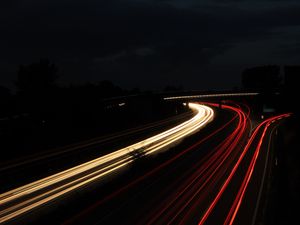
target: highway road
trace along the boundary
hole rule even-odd
[[[90,161],[53,175],[39,180],[4,193],[0,195],[0,223],[2,223],[13,219],[21,215],[55,199],[79,188],[87,184],[95,181],[135,161],[135,159],[144,155],[146,156],[168,148],[172,144],[177,142],[199,130],[212,120],[214,116],[213,110],[209,107],[202,105],[191,103],[189,103],[189,107],[193,110],[197,112],[195,116],[187,121],[173,128],[134,144],[111,153]]]
[[[250,118],[251,110],[247,105],[228,101],[221,105],[204,101],[199,104],[189,103],[190,107],[198,113],[192,118],[173,128],[154,136],[109,154],[13,190],[7,192],[0,195],[0,221],[10,224],[28,223],[33,224],[61,224],[65,225],[76,224],[194,224],[256,224],[258,212],[261,208],[262,197],[267,182],[266,175],[269,166],[272,148],[271,143],[272,139],[276,134],[276,127],[291,114],[276,115],[261,121],[254,128]],[[187,96],[192,99],[197,97]],[[180,99],[179,95],[174,99]]]
[[[192,118],[195,114],[195,112],[189,109],[187,112],[178,114],[178,115],[151,123],[146,124],[128,129],[121,132],[109,134],[104,136],[97,137],[80,142],[54,149],[51,149],[47,151],[42,151],[38,154],[29,155],[26,157],[22,157],[0,164],[0,193],[3,193],[7,191],[43,178],[78,165],[102,156],[109,153],[136,143],[152,136],[158,133],[174,127]]]
[[[55,149],[51,149],[47,151],[43,151],[41,154],[29,155],[29,156],[8,161],[0,164],[0,172],[5,172],[5,171],[14,169],[19,167],[23,168],[26,164],[30,164],[51,158],[57,157],[61,158],[63,154],[66,155],[74,152],[79,153],[75,151],[77,150],[82,151],[83,147],[85,150],[93,146],[97,146],[97,148],[105,143],[110,146],[116,141],[126,143],[126,139],[133,139],[133,136],[145,139],[141,133],[145,133],[151,136],[152,130],[160,130],[167,127],[173,127],[178,124],[185,121],[193,116],[193,112],[186,112],[169,118],[152,123],[140,126],[126,130],[121,132],[110,134],[103,136],[90,139],[79,143],[75,143]],[[106,152],[103,153],[109,153],[110,149]],[[87,153],[90,154],[90,152]]]
[[[272,140],[276,137],[276,128],[279,126],[283,119],[292,115],[287,113],[269,118],[264,121],[257,126],[246,147],[246,150],[249,151],[248,156],[248,162],[240,162],[247,166],[243,170],[244,174],[242,182],[239,186],[238,190],[225,221],[224,224],[246,224],[252,225],[260,223],[257,217],[258,213],[258,210],[264,211],[263,205],[261,204],[263,191],[269,191],[263,186],[267,186],[268,182],[266,179],[267,168],[270,167],[271,156],[272,152],[271,145]]]
[[[193,141],[189,140],[189,143],[176,154],[169,156],[157,166],[152,168],[122,185],[111,193],[107,194],[65,221],[63,224],[142,224],[255,224],[255,209],[259,201],[260,188],[249,191],[250,181],[254,180],[254,171],[264,171],[265,160],[261,160],[268,150],[263,148],[263,143],[268,142],[271,134],[271,127],[290,114],[285,114],[273,117],[261,122],[250,135],[251,128],[249,117],[249,109],[245,106],[231,105],[222,105],[223,110],[231,112],[232,117],[217,126],[205,135],[197,138]],[[248,189],[248,203],[245,196]],[[208,105],[218,107],[217,103]],[[264,162],[258,164],[259,159]],[[260,179],[260,173],[256,173]]]

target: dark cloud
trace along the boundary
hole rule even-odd
[[[236,45],[242,43],[260,40],[267,41],[277,35],[280,40],[281,32],[273,32],[278,28],[287,26],[292,27],[300,25],[300,5],[289,1],[283,2],[279,6],[269,7],[242,7],[235,2],[251,5],[250,1],[227,1],[227,4],[209,1],[160,1],[148,0],[124,1],[118,0],[102,1],[96,0],[74,1],[69,0],[35,1],[16,1],[14,6],[10,4],[0,9],[0,19],[8,21],[0,25],[2,33],[0,59],[8,75],[20,63],[29,63],[41,57],[48,57],[58,63],[64,74],[63,80],[67,82],[94,81],[110,78],[119,83],[131,86],[143,86],[148,79],[147,86],[152,87],[162,86],[168,83],[181,83],[185,86],[196,86],[194,81],[202,80],[200,74],[206,73],[222,81],[225,86],[228,79],[217,75],[220,71],[217,65],[211,65],[216,57],[224,54]],[[280,46],[285,46],[283,38]],[[213,82],[207,81],[211,86]]]

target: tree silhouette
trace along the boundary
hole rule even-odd
[[[16,84],[18,91],[22,93],[22,94],[37,95],[42,94],[47,92],[54,87],[55,87],[55,82],[58,77],[57,74],[58,69],[57,68],[53,63],[51,64],[48,59],[41,59],[38,63],[34,63],[25,66],[23,65],[20,66],[18,72]]]
[[[41,114],[46,114],[44,113],[52,110],[54,106],[60,99],[55,96],[56,86],[55,82],[58,77],[57,74],[58,68],[52,63],[50,63],[48,59],[42,59],[38,62],[27,65],[21,65],[18,70],[17,79],[15,83],[19,92],[17,92],[20,106],[23,111]]]
[[[183,89],[183,87],[181,86],[168,85],[164,87],[163,91],[166,92],[176,92],[184,90]]]
[[[9,89],[5,87],[0,85],[0,109],[1,107],[0,113],[0,117],[8,115],[12,112],[10,112],[11,108],[12,100],[12,96]]]
[[[284,66],[285,80],[284,87],[285,95],[286,100],[284,101],[285,105],[285,108],[289,108],[290,109],[296,113],[300,114],[300,112],[298,104],[294,104],[294,103],[295,97],[296,96],[298,95],[299,82],[298,82],[300,74],[300,65],[287,65],[289,66]]]
[[[284,66],[285,78],[285,84],[288,89],[289,92],[296,92],[296,91],[298,84],[298,79],[300,75],[300,66],[295,65],[293,66]]]
[[[8,99],[11,95],[10,90],[9,89],[5,87],[0,85],[0,98],[1,100],[6,99]]]
[[[277,89],[280,85],[281,80],[279,75],[280,73],[280,67],[276,65],[271,65],[267,66],[261,66],[245,69],[242,74],[242,83],[245,89],[252,89],[262,91],[271,91]]]

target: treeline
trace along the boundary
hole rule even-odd
[[[143,92],[137,89],[129,90],[124,89],[106,80],[95,83],[91,83],[79,85],[61,86],[57,84],[58,74],[58,67],[47,60],[42,60],[38,62],[24,66],[19,66],[16,83],[17,92],[13,94],[6,88],[0,87],[0,148],[10,150],[18,155],[22,151],[26,153],[34,152],[38,150],[50,148],[86,139],[92,137],[119,131],[136,126],[166,118],[180,113],[187,110],[181,104],[163,101],[161,98],[148,92]]]
[[[38,114],[46,116],[47,112],[53,113],[56,110],[62,111],[68,108],[75,108],[80,105],[85,106],[91,103],[96,106],[104,99],[117,96],[138,94],[141,92],[137,89],[131,90],[126,90],[119,87],[108,81],[102,81],[92,84],[87,83],[82,85],[59,86],[57,83],[58,75],[58,70],[57,66],[46,59],[26,66],[22,65],[18,68],[17,79],[15,82],[17,92],[16,94],[12,94],[9,89],[0,86],[0,97],[2,108],[1,106],[0,116],[11,116],[17,114]]]
[[[282,91],[286,91],[290,92],[298,86],[297,78],[300,74],[300,66],[298,65],[281,66],[277,65],[263,65],[245,69],[242,73],[242,84],[245,90],[255,90],[263,92]]]
[[[245,69],[242,73],[242,83],[244,90],[251,91],[256,91],[261,93],[261,97],[257,99],[253,107],[257,107],[261,106],[275,108],[279,112],[285,112],[290,111],[299,114],[299,107],[295,101],[295,97],[299,94],[296,93],[299,86],[298,80],[300,76],[300,65],[277,66],[279,65],[264,65]]]

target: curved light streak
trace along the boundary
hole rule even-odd
[[[193,103],[189,103],[189,107],[198,113],[195,116],[187,121],[173,128],[154,136],[106,155],[47,177],[4,193],[0,195],[0,224],[16,217],[76,189],[94,181],[120,168],[133,162],[136,156],[152,154],[161,150],[180,140],[202,128],[208,123],[213,120],[214,114],[213,110],[210,107]]]
[[[261,136],[260,137],[258,144],[255,149],[254,155],[252,157],[251,162],[247,170],[247,172],[242,183],[238,192],[225,221],[224,224],[228,224],[232,225],[233,224],[243,199],[245,195],[245,193],[251,179],[257,160],[258,157],[262,148],[262,144],[265,137],[267,131],[271,124],[278,120],[282,119],[286,117],[290,116],[290,114],[282,114],[284,115],[275,116],[268,119],[263,122],[257,127],[257,131],[264,126],[263,132]]]
[[[240,206],[246,189],[250,180],[260,149],[261,145],[267,129],[272,121],[278,120],[284,117],[288,117],[290,114],[283,114],[266,120],[257,126],[243,150],[238,159],[230,173],[227,177],[221,188],[211,203],[199,222],[198,221],[198,225],[204,224],[209,216],[221,197],[228,186],[240,165],[242,161],[252,144],[254,140],[257,136],[260,129],[264,126],[263,134],[260,137],[258,145],[252,158],[250,166],[248,168],[246,176],[245,176],[239,191],[229,212],[223,224],[232,224],[235,218]]]

